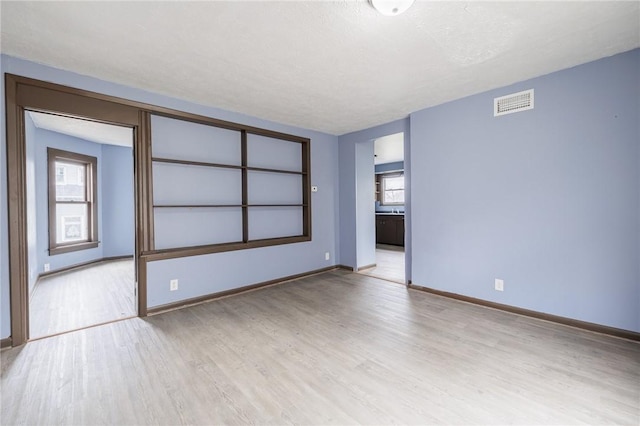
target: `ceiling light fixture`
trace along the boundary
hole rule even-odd
[[[395,16],[400,14],[404,12],[411,7],[415,0],[369,0],[369,3],[380,13],[386,16]]]

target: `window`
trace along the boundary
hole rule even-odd
[[[50,255],[97,247],[98,246],[97,223],[97,158],[52,148],[48,148],[49,190],[49,251]]]
[[[392,174],[382,175],[382,195],[381,204],[386,205],[404,205],[404,176],[401,172]]]

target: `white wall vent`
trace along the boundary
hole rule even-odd
[[[533,109],[534,107],[534,89],[530,89],[525,91],[520,92],[500,97],[494,99],[494,116],[498,116]]]

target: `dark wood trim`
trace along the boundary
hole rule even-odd
[[[147,276],[146,259],[141,258],[141,253],[155,248],[154,234],[154,224],[152,168],[151,117],[149,112],[140,110],[139,115],[139,126],[134,129],[134,172],[136,209],[135,222],[136,231],[135,246],[136,292],[138,316],[143,317],[147,316]]]
[[[251,240],[247,242],[240,241],[228,243],[209,245],[180,248],[175,248],[143,252],[141,256],[148,261],[153,261],[171,259],[183,257],[203,255],[222,252],[232,251],[265,247],[281,244],[289,244],[310,241],[310,237],[304,236],[292,236],[290,237],[273,238],[261,240]]]
[[[7,337],[7,338],[0,339],[0,349],[2,349],[12,347],[12,341],[11,337]]]
[[[311,215],[312,211],[311,204],[311,163],[310,140],[306,139],[302,144],[301,150],[302,178],[303,200],[302,198],[303,210],[303,234],[307,236],[310,240],[312,237],[312,228]]]
[[[375,268],[377,266],[374,262],[374,264],[371,264],[360,267],[357,268],[357,272],[368,269]]]
[[[219,204],[213,204],[191,205],[181,205],[154,205],[153,208],[226,208],[257,207],[306,207],[306,204],[225,204],[227,205]]]
[[[189,160],[173,159],[158,157],[153,157],[152,162],[193,166],[217,168],[226,168],[230,169],[254,171],[287,174],[302,175],[306,172],[278,169],[255,167],[244,165],[235,165],[218,163],[195,161]],[[245,136],[246,132],[244,132]]]
[[[243,130],[241,133],[241,187],[242,195],[241,193],[242,203],[242,237],[243,243],[247,243],[249,240],[249,221],[247,204],[248,206],[248,173],[247,169],[248,159],[248,151],[247,132]]]
[[[17,83],[28,87],[31,86],[61,93],[74,95],[76,99],[92,99],[96,101],[104,101],[118,104],[124,107],[131,107],[127,114],[119,114],[123,116],[118,118],[118,114],[110,114],[117,118],[113,121],[103,121],[115,124],[125,124],[138,125],[138,117],[131,121],[132,114],[136,115],[142,110],[161,116],[204,124],[227,129],[240,131],[244,130],[252,134],[295,142],[303,143],[308,142],[308,138],[293,135],[236,123],[160,106],[90,91],[43,81],[8,73],[6,77],[11,79]],[[91,110],[84,113],[75,114],[81,117],[94,118]],[[56,111],[56,108],[46,108],[47,104],[43,102],[42,111]],[[39,96],[36,94],[27,99]],[[105,112],[98,108],[99,113]],[[81,104],[79,109],[86,106]]]
[[[337,265],[335,266],[339,269],[345,270],[351,272],[355,272],[354,268],[349,266],[343,265]]]
[[[144,287],[138,284],[137,289],[138,316],[142,317],[146,317],[148,315],[147,302],[147,259],[140,257],[136,263],[137,271],[137,275],[139,282],[145,283]]]
[[[99,263],[128,259],[132,259],[135,257],[132,255],[125,255],[123,256],[117,256],[105,257],[89,261],[78,263],[54,270],[46,272],[41,273],[38,275],[38,279],[62,273],[93,266]]]
[[[12,344],[20,345],[27,341],[29,328],[28,299],[28,259],[27,246],[26,163],[26,158],[24,138],[24,109],[18,102],[18,81],[13,76],[6,74],[5,81],[6,128],[6,149],[8,198],[9,262],[11,316],[11,334]]]
[[[137,247],[136,252],[139,253],[154,249],[154,225],[152,172],[151,114],[145,111],[139,111],[139,117],[140,125],[134,135],[136,139],[134,146],[134,175],[137,206],[136,225],[137,239]]]
[[[200,205],[154,205],[153,208],[238,208],[245,207],[245,205],[239,204],[231,204],[227,205],[215,204],[204,204]]]
[[[604,334],[635,341],[640,341],[640,333],[635,332],[588,322],[540,312],[494,302],[453,293],[438,290],[409,283],[407,287],[411,289],[421,291],[440,296],[495,309],[560,324],[598,333]]]
[[[138,125],[138,109],[127,105],[119,98],[106,96],[69,87],[13,75],[6,74],[7,78],[12,78],[17,87],[17,103],[27,109],[40,112],[48,113],[52,112],[61,115],[76,117],[82,117],[87,120],[132,127]]]
[[[289,174],[300,175],[304,175],[307,173],[303,171],[294,171],[279,169],[275,169],[258,167],[246,166],[245,168],[249,171],[267,172],[272,173]]]
[[[249,204],[245,206],[250,208],[253,207],[306,207],[309,205],[305,204],[288,204],[285,203],[281,204]]]
[[[270,286],[276,285],[329,271],[338,269],[338,266],[331,266],[297,274],[288,276],[255,284],[245,286],[234,289],[219,292],[171,303],[150,308],[147,314],[153,315],[185,307],[210,301],[221,298],[239,294]]]
[[[225,164],[187,160],[173,159],[157,157],[152,157],[152,162],[183,165],[196,166],[203,167],[220,168],[239,169],[244,168],[241,166]]]
[[[66,253],[88,249],[95,248],[99,247],[99,241],[91,241],[87,242],[83,242],[75,244],[64,245],[49,249],[49,255],[51,256]]]

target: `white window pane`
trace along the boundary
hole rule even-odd
[[[65,168],[61,165],[57,165],[56,163],[56,184],[64,184],[65,180]]]
[[[85,176],[87,167],[84,164],[70,163],[60,161],[56,161],[55,165],[56,169],[56,201],[86,201],[86,181]]]
[[[85,241],[88,241],[88,230],[89,226],[88,221],[88,204],[56,204],[56,243],[60,244]]]
[[[394,190],[390,191],[385,191],[384,194],[384,199],[383,203],[386,204],[404,204],[404,190]]]
[[[385,190],[400,190],[404,189],[404,177],[402,176],[398,176],[396,177],[386,177],[384,178],[384,182]]]

